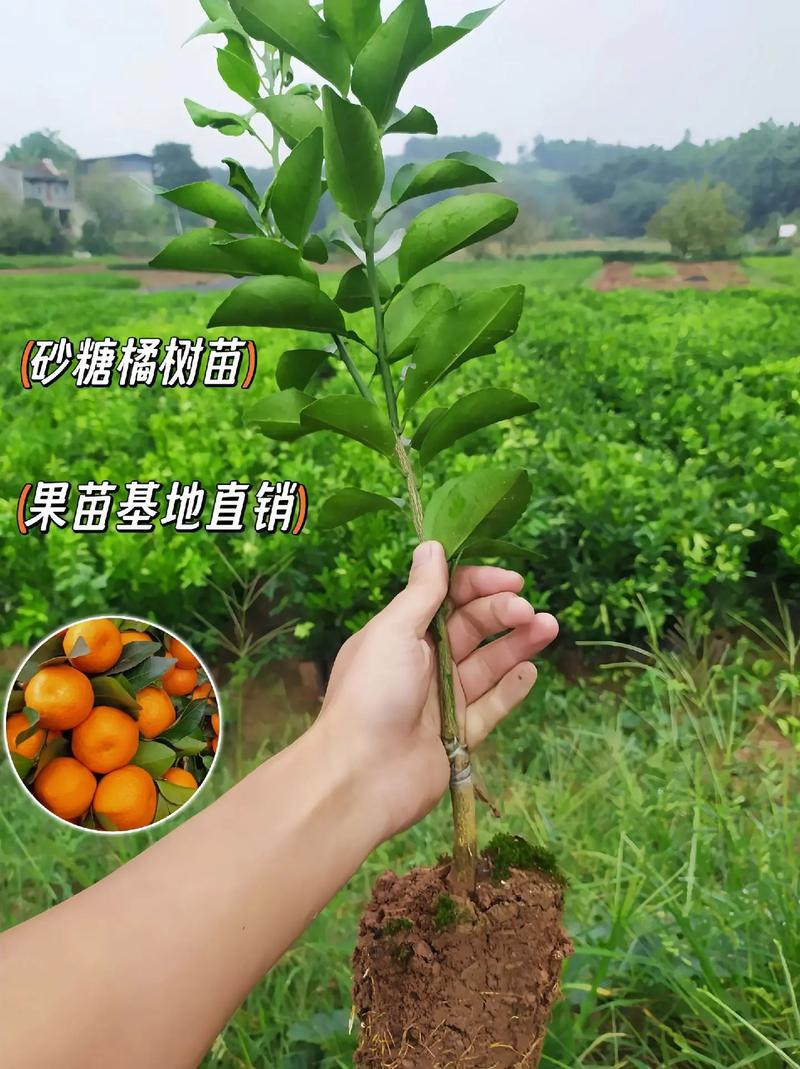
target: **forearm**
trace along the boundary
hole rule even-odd
[[[8,1064],[17,1067],[56,1063],[67,1069],[113,1065],[119,1069],[159,1063],[175,1069],[196,1065],[238,1005],[386,833],[380,808],[357,758],[329,736],[323,723],[256,771],[217,802],[99,884],[0,938],[0,1032]]]

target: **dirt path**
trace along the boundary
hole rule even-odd
[[[635,264],[618,261],[613,261],[604,265],[594,282],[594,289],[600,292],[607,292],[624,288],[633,288],[649,290],[675,290],[685,288],[713,291],[747,285],[749,281],[741,267],[733,261],[683,262],[669,262],[675,273],[668,277],[658,278],[638,277],[634,274]]]

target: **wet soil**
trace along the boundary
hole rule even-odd
[[[538,1066],[551,1008],[559,996],[560,967],[573,948],[562,927],[564,889],[554,878],[535,871],[511,870],[506,881],[491,883],[488,868],[483,869],[475,893],[467,899],[453,897],[447,882],[448,864],[415,870],[400,878],[390,871],[379,877],[361,924],[354,959],[354,1004],[363,1028],[354,1064],[361,1069],[534,1069]]]

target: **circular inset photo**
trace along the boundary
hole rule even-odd
[[[186,643],[158,625],[121,618],[86,618],[44,638],[18,670],[7,696],[5,737],[8,755],[22,786],[41,807],[63,822],[96,833],[122,833],[150,827],[170,818],[196,796],[209,777],[217,756],[221,725],[217,689],[204,663]]]

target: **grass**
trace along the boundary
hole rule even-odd
[[[755,256],[747,258],[742,262],[752,282],[756,285],[773,288],[787,288],[797,291],[800,287],[800,255],[796,254],[790,257],[761,257]]]
[[[483,762],[491,790],[501,796],[502,828],[554,849],[569,883],[567,924],[577,950],[568,965],[542,1064],[547,1069],[582,1066],[723,1069],[753,1065],[765,1069],[800,1066],[800,914],[796,907],[800,889],[796,844],[800,805],[791,770],[765,753],[757,760],[742,755],[756,710],[769,698],[783,664],[774,664],[770,680],[754,670],[757,650],[743,642],[727,654],[694,640],[672,653],[649,653],[611,687],[591,684],[569,687],[546,665],[538,692],[501,732]],[[349,960],[360,912],[380,871],[433,863],[448,839],[446,806],[442,805],[420,825],[377,851],[239,1010],[203,1064],[208,1067],[270,1066],[279,1069],[343,1069],[351,1065]],[[2,927],[18,922],[88,885],[133,855],[142,840],[91,841],[51,824],[31,806],[2,769],[0,775],[5,803],[0,819],[6,844],[0,901]],[[496,833],[498,826],[483,810],[481,824],[484,842]],[[219,793],[231,782],[223,771],[208,789]]]
[[[669,278],[673,277],[676,273],[674,265],[667,263],[642,263],[633,265],[632,270],[633,276],[637,278],[656,279]]]
[[[74,267],[84,263],[101,264],[110,262],[115,257],[107,256],[94,256],[87,260],[76,259],[72,254],[56,255],[30,254],[15,254],[13,255],[0,255],[0,270],[36,268],[55,268]]]

